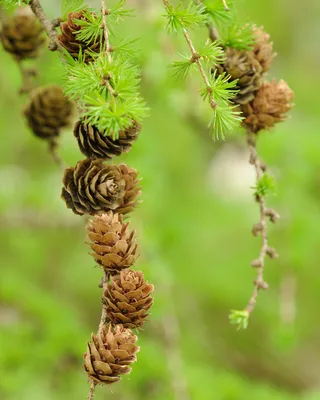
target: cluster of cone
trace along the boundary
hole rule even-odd
[[[92,334],[91,341],[87,346],[87,350],[84,356],[85,362],[85,369],[91,381],[97,384],[109,384],[119,381],[122,375],[131,373],[131,364],[136,361],[136,353],[140,350],[136,344],[137,336],[133,334],[132,329],[142,327],[148,316],[148,311],[154,302],[151,294],[154,289],[152,285],[145,281],[143,272],[130,269],[138,257],[138,247],[135,237],[135,231],[131,231],[128,222],[124,222],[122,214],[110,212],[95,215],[87,226],[88,236],[87,241],[92,250],[92,255],[97,263],[102,267],[107,275],[111,277],[111,281],[106,286],[103,294],[102,301],[107,320],[104,326],[98,331],[97,335]]]
[[[269,70],[276,55],[273,51],[273,44],[270,40],[270,36],[261,27],[254,27],[254,34],[255,42],[251,51],[242,51],[232,48],[225,48],[226,61],[222,64],[213,68],[213,72],[220,74],[225,73],[231,76],[232,81],[237,79],[237,84],[238,94],[233,100],[239,107],[243,114],[244,119],[243,124],[246,129],[254,133],[257,133],[262,130],[272,128],[276,123],[284,120],[288,111],[292,108],[293,92],[283,80],[279,82],[274,81],[270,82],[264,80],[266,74]]]
[[[31,91],[28,103],[25,107],[24,112],[27,122],[33,133],[38,137],[47,140],[56,140],[60,133],[61,129],[69,125],[73,108],[71,102],[64,96],[61,88],[57,85],[49,85],[35,88]],[[29,7],[18,7],[12,17],[8,17],[3,23],[0,33],[2,43],[5,50],[11,54],[20,62],[29,59],[33,59],[38,57],[45,40],[42,27],[38,20],[34,15]]]
[[[81,215],[88,214],[93,216],[87,226],[88,235],[87,242],[92,250],[91,254],[97,264],[103,268],[105,275],[110,279],[104,288],[102,302],[106,319],[96,334],[92,334],[84,356],[85,362],[84,366],[90,380],[95,384],[109,384],[119,381],[122,375],[130,373],[132,363],[136,361],[136,353],[140,350],[136,344],[137,336],[133,334],[132,329],[141,328],[148,316],[148,311],[153,303],[152,294],[154,287],[146,281],[142,272],[131,269],[138,257],[138,248],[134,230],[130,230],[129,223],[124,221],[124,216],[131,212],[139,202],[138,197],[141,191],[137,171],[124,164],[107,166],[104,162],[129,151],[138,137],[141,127],[137,121],[132,120],[130,126],[114,135],[115,132],[101,132],[96,126],[88,124],[85,120],[79,120],[74,127],[74,135],[81,151],[87,158],[78,162],[75,167],[66,169],[63,179],[62,199],[75,214]],[[67,20],[60,25],[61,33],[58,37],[59,42],[70,54],[73,58],[78,59],[80,53],[84,55],[85,63],[94,61],[94,53],[100,53],[104,39],[100,37],[89,43],[78,39],[76,33],[82,30],[78,20],[86,20],[87,10],[83,11],[69,14]]]

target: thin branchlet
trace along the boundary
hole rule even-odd
[[[202,64],[201,59],[198,52],[197,52],[193,43],[190,37],[188,30],[185,28],[183,28],[183,34],[186,40],[192,55],[191,59],[193,63],[196,63],[206,87],[209,95],[209,101],[210,105],[214,110],[217,106],[217,104],[213,96],[212,89],[208,78]],[[163,2],[166,8],[170,8],[170,4],[169,0],[163,0]]]
[[[106,16],[109,15],[110,12],[107,10],[105,0],[101,0],[101,5],[102,21],[103,31],[105,42],[106,49],[105,50],[108,60],[111,64],[112,58],[111,54],[112,52],[112,48],[110,44],[109,33],[106,20]],[[115,92],[113,88],[110,83],[110,77],[108,76],[103,80],[103,84],[107,87],[109,93],[110,93],[114,108],[116,108]]]
[[[56,29],[57,26],[60,21],[56,19],[52,21],[47,17],[41,5],[39,0],[30,0],[29,4],[31,9],[40,22],[47,34],[50,40],[49,49],[49,50],[53,51],[57,50],[63,53],[63,49],[57,38],[57,34]]]
[[[222,0],[222,2],[226,11],[230,11],[230,9],[227,4],[226,0]]]
[[[245,309],[248,313],[249,316],[254,310],[259,291],[262,289],[267,289],[268,285],[264,278],[264,274],[265,260],[269,250],[267,222],[268,216],[268,209],[266,205],[266,196],[256,195],[256,200],[259,204],[260,216],[260,220],[256,227],[258,226],[259,233],[261,234],[261,247],[259,257],[252,262],[252,266],[256,268],[257,273],[254,283],[254,289],[251,297]],[[261,162],[258,156],[256,148],[256,136],[250,132],[247,132],[247,142],[250,155],[250,163],[255,167],[257,185],[264,173],[266,168],[265,164]]]

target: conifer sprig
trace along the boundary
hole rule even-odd
[[[187,43],[191,53],[191,57],[183,56],[183,60],[175,62],[171,67],[174,69],[174,75],[181,77],[186,77],[193,65],[197,67],[204,83],[204,89],[201,90],[201,94],[204,100],[208,101],[213,111],[213,116],[208,126],[214,138],[224,138],[226,134],[230,132],[235,128],[239,126],[242,119],[240,112],[230,105],[230,100],[235,96],[236,92],[234,89],[229,91],[235,85],[226,84],[226,81],[222,79],[215,81],[215,74],[212,79],[208,77],[203,63],[208,62],[212,65],[224,62],[223,51],[216,42],[207,44],[199,51],[196,50],[189,33],[188,29],[209,23],[206,11],[206,7],[200,4],[195,4],[192,2],[185,8],[181,2],[176,8],[170,4],[169,0],[163,0],[166,9],[167,25],[167,30],[177,33],[181,31]]]
[[[226,2],[221,0],[195,0],[196,4],[203,4],[205,7],[205,12],[208,16],[209,23],[207,24],[209,29],[210,37],[215,40],[216,40],[224,47],[232,47],[241,50],[250,50],[254,44],[253,25],[249,23],[239,23],[237,16],[234,10],[234,1],[228,1],[227,5]]]
[[[88,123],[96,126],[100,131],[117,139],[120,131],[130,126],[134,120],[140,123],[147,114],[148,109],[139,91],[140,77],[140,70],[134,63],[129,61],[135,50],[130,47],[136,40],[121,39],[116,45],[111,45],[112,30],[111,26],[124,16],[132,15],[132,10],[125,9],[125,1],[121,0],[114,8],[110,9],[101,4],[101,13],[97,13],[92,10],[86,10],[84,18],[75,21],[82,27],[77,34],[77,39],[89,43],[97,39],[104,45],[99,54],[90,53],[91,60],[88,64],[84,56],[80,50],[78,59],[74,60],[68,53],[64,52],[65,64],[64,62],[65,75],[64,92],[77,102],[81,111],[81,117],[85,118]]]
[[[1,3],[1,7],[3,7],[3,9],[10,9],[17,6],[21,6],[23,4],[29,4],[29,0],[2,0]]]

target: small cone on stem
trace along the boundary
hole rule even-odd
[[[4,22],[0,32],[0,36],[4,50],[15,56],[18,60],[31,59],[36,58],[39,54],[40,49],[45,42],[45,38],[43,34],[43,28],[29,7],[19,7],[13,16]]]
[[[107,328],[105,325],[97,335],[92,334],[91,341],[87,345],[87,350],[84,356],[85,363],[84,368],[88,375],[90,380],[97,384],[111,384],[119,381],[122,375],[125,375],[131,372],[131,366],[136,360],[136,354],[140,349],[136,344],[137,338],[130,329],[125,329],[121,324],[114,327],[110,324]]]
[[[59,136],[61,129],[68,126],[72,117],[73,105],[64,95],[60,86],[56,85],[49,85],[40,87],[31,92],[29,103],[25,106],[24,114],[30,127],[35,135],[44,139],[50,139]]]
[[[112,325],[122,324],[125,327],[131,329],[141,327],[148,317],[148,311],[151,307],[153,303],[153,299],[150,294],[154,291],[154,286],[145,281],[143,273],[140,271],[135,271],[128,269],[121,271],[119,276],[114,277],[108,285],[103,297],[103,301],[106,308],[106,311]]]
[[[243,125],[250,131],[257,134],[260,130],[269,129],[273,127],[277,123],[285,120],[287,111],[290,111],[293,106],[292,101],[294,97],[294,94],[285,81],[282,80],[278,82],[274,80],[271,82],[264,82],[255,97],[253,101],[241,107],[244,117]]]
[[[135,230],[131,231],[129,228],[129,222],[124,223],[122,215],[110,212],[94,216],[89,222],[86,228],[88,232],[87,241],[93,252],[91,254],[99,265],[103,266],[106,272],[110,273],[111,275],[118,274],[124,269],[132,266],[135,262],[138,256],[138,246],[135,237]]]

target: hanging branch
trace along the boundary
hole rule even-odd
[[[110,63],[112,59],[111,54],[111,49],[109,37],[109,32],[107,26],[106,19],[106,15],[109,13],[106,9],[106,5],[104,0],[101,0],[101,5],[102,21],[103,31],[105,42],[105,52]],[[97,334],[101,335],[107,320],[107,315],[106,308],[102,302],[102,308],[100,321]],[[110,277],[104,268],[103,275],[100,286],[102,289],[102,297],[106,290]],[[109,92],[114,100],[114,91],[110,84],[109,79],[110,81],[110,76],[108,76],[103,79],[103,84],[107,87]],[[94,399],[96,383],[92,380],[91,382],[90,388],[88,396],[88,400],[92,400]]]
[[[260,220],[258,224],[254,225],[252,232],[254,236],[261,235],[261,250],[258,258],[252,261],[252,267],[257,268],[257,275],[254,284],[254,290],[248,304],[245,309],[250,315],[254,310],[258,294],[261,289],[265,290],[268,289],[268,285],[264,278],[264,274],[265,260],[267,255],[274,259],[278,256],[275,250],[269,246],[268,241],[267,218],[271,216],[277,219],[280,217],[273,210],[269,210],[266,205],[266,198],[267,192],[270,188],[261,185],[265,185],[267,175],[265,175],[266,167],[259,159],[256,149],[256,139],[254,134],[247,132],[247,142],[250,154],[250,163],[254,166],[256,174],[256,191],[255,195],[257,203],[259,204],[260,216]]]
[[[207,62],[210,69],[215,65],[223,63],[225,59],[223,50],[216,41],[206,44],[201,50],[197,51],[190,37],[189,30],[195,27],[208,24],[209,20],[206,11],[206,7],[197,1],[195,5],[192,0],[186,8],[180,3],[176,8],[167,0],[163,0],[166,11],[167,23],[168,30],[176,33],[181,32],[185,39],[191,52],[191,57],[186,55],[182,61],[175,62],[172,66],[175,70],[175,76],[186,77],[192,66],[195,65],[200,73],[204,84],[200,92],[204,101],[208,101],[213,111],[213,116],[208,126],[211,130],[216,138],[224,138],[226,134],[239,126],[242,118],[238,109],[233,105],[232,100],[235,96],[237,92],[235,89],[236,81],[232,81],[228,74],[218,77],[214,74],[207,75],[203,64]],[[215,35],[214,30],[212,36],[212,40]]]
[[[273,180],[267,173],[267,166],[259,159],[256,148],[256,141],[257,135],[247,130],[247,141],[250,157],[249,163],[254,166],[256,175],[255,198],[259,206],[259,211],[260,215],[259,222],[252,227],[252,234],[255,236],[261,236],[261,246],[259,256],[251,262],[251,266],[256,269],[256,277],[254,281],[254,288],[250,299],[246,307],[242,310],[233,310],[229,316],[230,323],[237,325],[239,330],[248,328],[249,318],[253,311],[254,311],[259,291],[268,289],[268,284],[265,280],[264,275],[265,262],[268,255],[272,260],[278,257],[277,251],[269,245],[268,238],[268,228],[267,224],[268,220],[274,223],[280,218],[279,214],[274,210],[267,207],[266,202],[267,195],[274,190]]]

